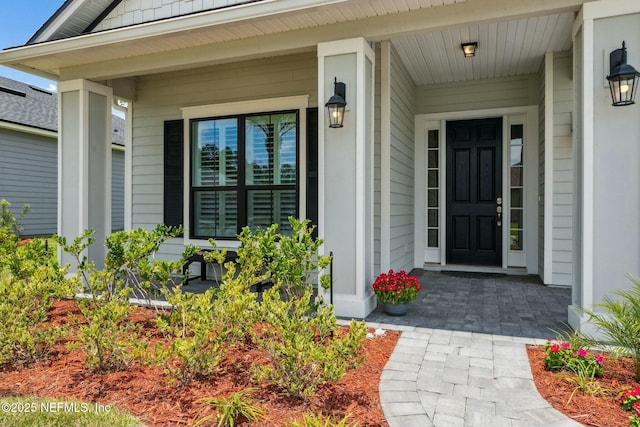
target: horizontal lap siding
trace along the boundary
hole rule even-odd
[[[416,104],[417,114],[424,114],[444,112],[465,111],[496,108],[504,108],[531,105],[537,105],[539,101],[538,91],[539,87],[539,75],[528,75],[522,76],[496,79],[471,81],[418,87],[416,91]]]
[[[276,57],[141,77],[137,81],[137,99],[133,106],[132,189],[132,223],[134,228],[139,227],[152,228],[163,221],[163,132],[165,120],[182,119],[181,107],[300,95],[309,95],[309,107],[317,106],[317,56],[314,52]],[[182,252],[182,240],[176,239],[163,247],[163,255],[170,258]]]
[[[394,49],[391,48],[391,55],[390,86],[391,84],[390,125],[391,142],[390,153],[391,157],[390,167],[390,267],[397,270],[402,269],[410,270],[413,265],[414,233],[414,123],[415,111],[414,98],[415,86]]]
[[[24,205],[29,204],[31,209],[22,222],[23,235],[50,235],[56,233],[57,227],[57,140],[50,138],[0,129],[0,199],[7,199],[12,205],[11,209],[15,216],[20,214]]]
[[[558,285],[573,285],[573,241],[574,235],[573,206],[575,202],[574,191],[574,183],[575,177],[571,128],[571,114],[573,106],[573,83],[571,79],[571,69],[572,65],[571,56],[564,54],[556,54],[554,61],[554,117],[553,130],[554,138],[552,147],[546,147],[553,150],[553,209],[552,234],[553,238],[552,263],[552,283]]]
[[[124,151],[119,150],[113,150],[112,155],[112,230],[115,231],[124,230]]]

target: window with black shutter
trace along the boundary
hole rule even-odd
[[[183,162],[184,158],[183,154],[184,146],[183,136],[184,132],[182,120],[164,121],[164,224],[170,226],[183,226]]]
[[[275,223],[279,224],[281,233],[290,231],[288,217],[298,217],[298,160],[299,122],[298,111],[294,110],[191,120],[191,177],[190,217],[191,238],[234,238],[245,225],[251,228],[267,227]]]

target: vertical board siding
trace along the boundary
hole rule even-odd
[[[181,107],[309,94],[309,107],[317,106],[317,57],[315,52],[310,52],[195,69],[140,77],[137,81],[137,99],[133,107],[132,188],[132,223],[134,228],[141,227],[152,228],[163,221],[163,137],[164,121],[182,119]],[[160,256],[169,259],[181,253],[183,248],[181,239],[175,239],[163,246]]]
[[[538,268],[539,276],[544,280],[545,274],[544,267],[545,251],[544,253],[545,235],[545,223],[544,219],[545,199],[545,146],[546,148],[545,138],[545,65],[543,60],[539,74],[538,85],[539,102],[538,107],[539,112],[538,117],[538,136],[539,140],[538,161],[538,183],[539,187],[538,220]]]
[[[466,111],[496,108],[505,108],[530,105],[537,105],[539,100],[539,75],[534,74],[523,76],[484,80],[469,81],[416,87],[416,114],[425,114],[443,112]]]
[[[12,204],[11,210],[15,216],[20,214],[25,204],[30,206],[29,212],[22,220],[23,234],[29,236],[54,234],[57,230],[57,143],[56,139],[8,130],[0,130],[0,199],[6,199]]]
[[[112,231],[117,231],[124,230],[124,194],[125,190],[124,179],[124,157],[124,151],[120,150],[112,150],[112,204],[111,208],[112,216]]]
[[[573,244],[574,232],[573,207],[575,200],[573,191],[575,170],[573,154],[573,146],[571,130],[571,119],[573,107],[573,101],[572,60],[570,54],[556,54],[554,58],[554,118],[553,129],[554,141],[545,149],[553,149],[553,220],[552,281],[553,285],[572,285],[574,281],[573,274]]]
[[[414,233],[414,134],[415,108],[414,99],[415,87],[411,78],[402,63],[394,48],[391,48],[391,68],[390,72],[391,98],[390,110],[391,116],[390,131],[391,135],[390,208],[390,264],[393,269],[404,269],[409,270],[413,267]]]
[[[376,43],[375,48],[375,69],[374,73],[375,77],[374,106],[374,202],[374,274],[380,273],[381,265],[381,190],[381,83],[381,50],[380,43]]]

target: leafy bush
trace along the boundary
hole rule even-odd
[[[640,279],[629,275],[632,285],[628,291],[621,290],[613,292],[619,299],[606,296],[603,303],[594,306],[605,309],[608,313],[597,313],[585,310],[591,322],[604,334],[606,343],[618,346],[622,353],[632,358],[635,364],[636,380],[640,381]],[[598,344],[598,340],[587,336],[590,342]]]
[[[211,289],[202,294],[183,293],[180,287],[164,291],[167,300],[173,307],[169,315],[158,317],[157,324],[160,330],[171,337],[173,341],[169,347],[165,347],[160,344],[156,345],[154,358],[156,362],[163,366],[168,376],[167,381],[172,386],[176,379],[181,387],[191,382],[198,375],[207,375],[213,373],[224,356],[226,336],[224,332],[216,328],[215,320],[213,316],[213,298],[215,290]]]
[[[0,206],[0,365],[8,363],[28,363],[45,357],[54,343],[64,334],[63,328],[45,324],[52,297],[67,297],[71,295],[71,289],[66,286],[64,279],[65,269],[61,268],[51,256],[44,240],[36,239],[21,239],[18,234],[21,229],[19,223],[28,210],[26,206],[20,218],[15,218],[9,209],[10,205],[6,200],[1,200]]]
[[[106,238],[105,246],[108,250],[102,270],[97,269],[93,262],[89,262],[84,254],[89,246],[94,243],[93,231],[87,230],[69,245],[64,237],[56,238],[63,251],[72,255],[76,259],[78,274],[75,278],[71,279],[76,286],[85,288],[89,294],[89,298],[79,300],[79,308],[87,323],[79,326],[78,341],[84,344],[87,355],[87,366],[102,371],[123,370],[132,360],[135,347],[145,345],[140,339],[137,326],[127,321],[133,310],[128,298],[139,290],[150,303],[149,290],[156,284],[164,284],[182,264],[178,262],[162,261],[155,259],[155,254],[161,244],[169,238],[177,235],[181,230],[160,225],[152,231],[141,229],[113,233]]]
[[[252,388],[248,388],[241,391],[233,393],[228,397],[224,398],[207,398],[199,399],[197,402],[213,407],[218,413],[215,417],[218,420],[217,427],[234,427],[236,420],[244,419],[250,422],[256,421],[264,417],[264,410],[253,401],[251,395],[256,389]],[[214,418],[213,414],[202,418],[195,423],[194,426],[201,426]]]

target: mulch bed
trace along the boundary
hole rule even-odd
[[[300,420],[303,413],[315,413],[332,414],[340,419],[346,414],[352,414],[350,421],[358,423],[362,427],[387,426],[379,400],[378,387],[382,371],[399,337],[399,332],[387,331],[385,337],[367,340],[364,350],[365,360],[358,368],[347,373],[338,383],[322,385],[314,396],[305,400],[289,397],[271,385],[251,383],[247,370],[252,363],[269,363],[265,355],[256,350],[237,346],[228,351],[217,375],[206,378],[199,378],[181,389],[168,387],[163,369],[135,364],[125,371],[103,374],[91,372],[85,368],[85,355],[79,350],[70,351],[63,342],[56,345],[52,354],[46,361],[23,367],[6,367],[0,374],[0,396],[33,395],[63,399],[70,398],[112,406],[136,416],[149,426],[183,426],[191,423],[200,416],[211,413],[209,409],[198,415],[203,406],[195,402],[201,398],[227,396],[231,393],[250,387],[259,387],[254,396],[259,405],[266,411],[268,417],[252,424],[246,422],[237,424],[243,426],[285,426],[295,419]],[[54,301],[48,320],[54,324],[69,323],[68,314],[72,313],[82,319],[75,301]],[[145,331],[153,332],[155,314],[153,310],[137,308],[130,321],[143,323]]]
[[[545,354],[543,348],[538,346],[531,346],[527,350],[535,383],[542,397],[546,399],[552,406],[569,417],[586,426],[603,427],[628,427],[630,413],[622,409],[621,400],[618,396],[623,387],[635,388],[639,385],[635,378],[635,371],[633,361],[623,357],[616,359],[609,355],[605,356],[604,366],[604,377],[597,379],[603,390],[607,390],[607,396],[590,396],[575,390],[576,385],[562,378],[568,374],[564,372],[555,373],[546,370],[543,361]]]

